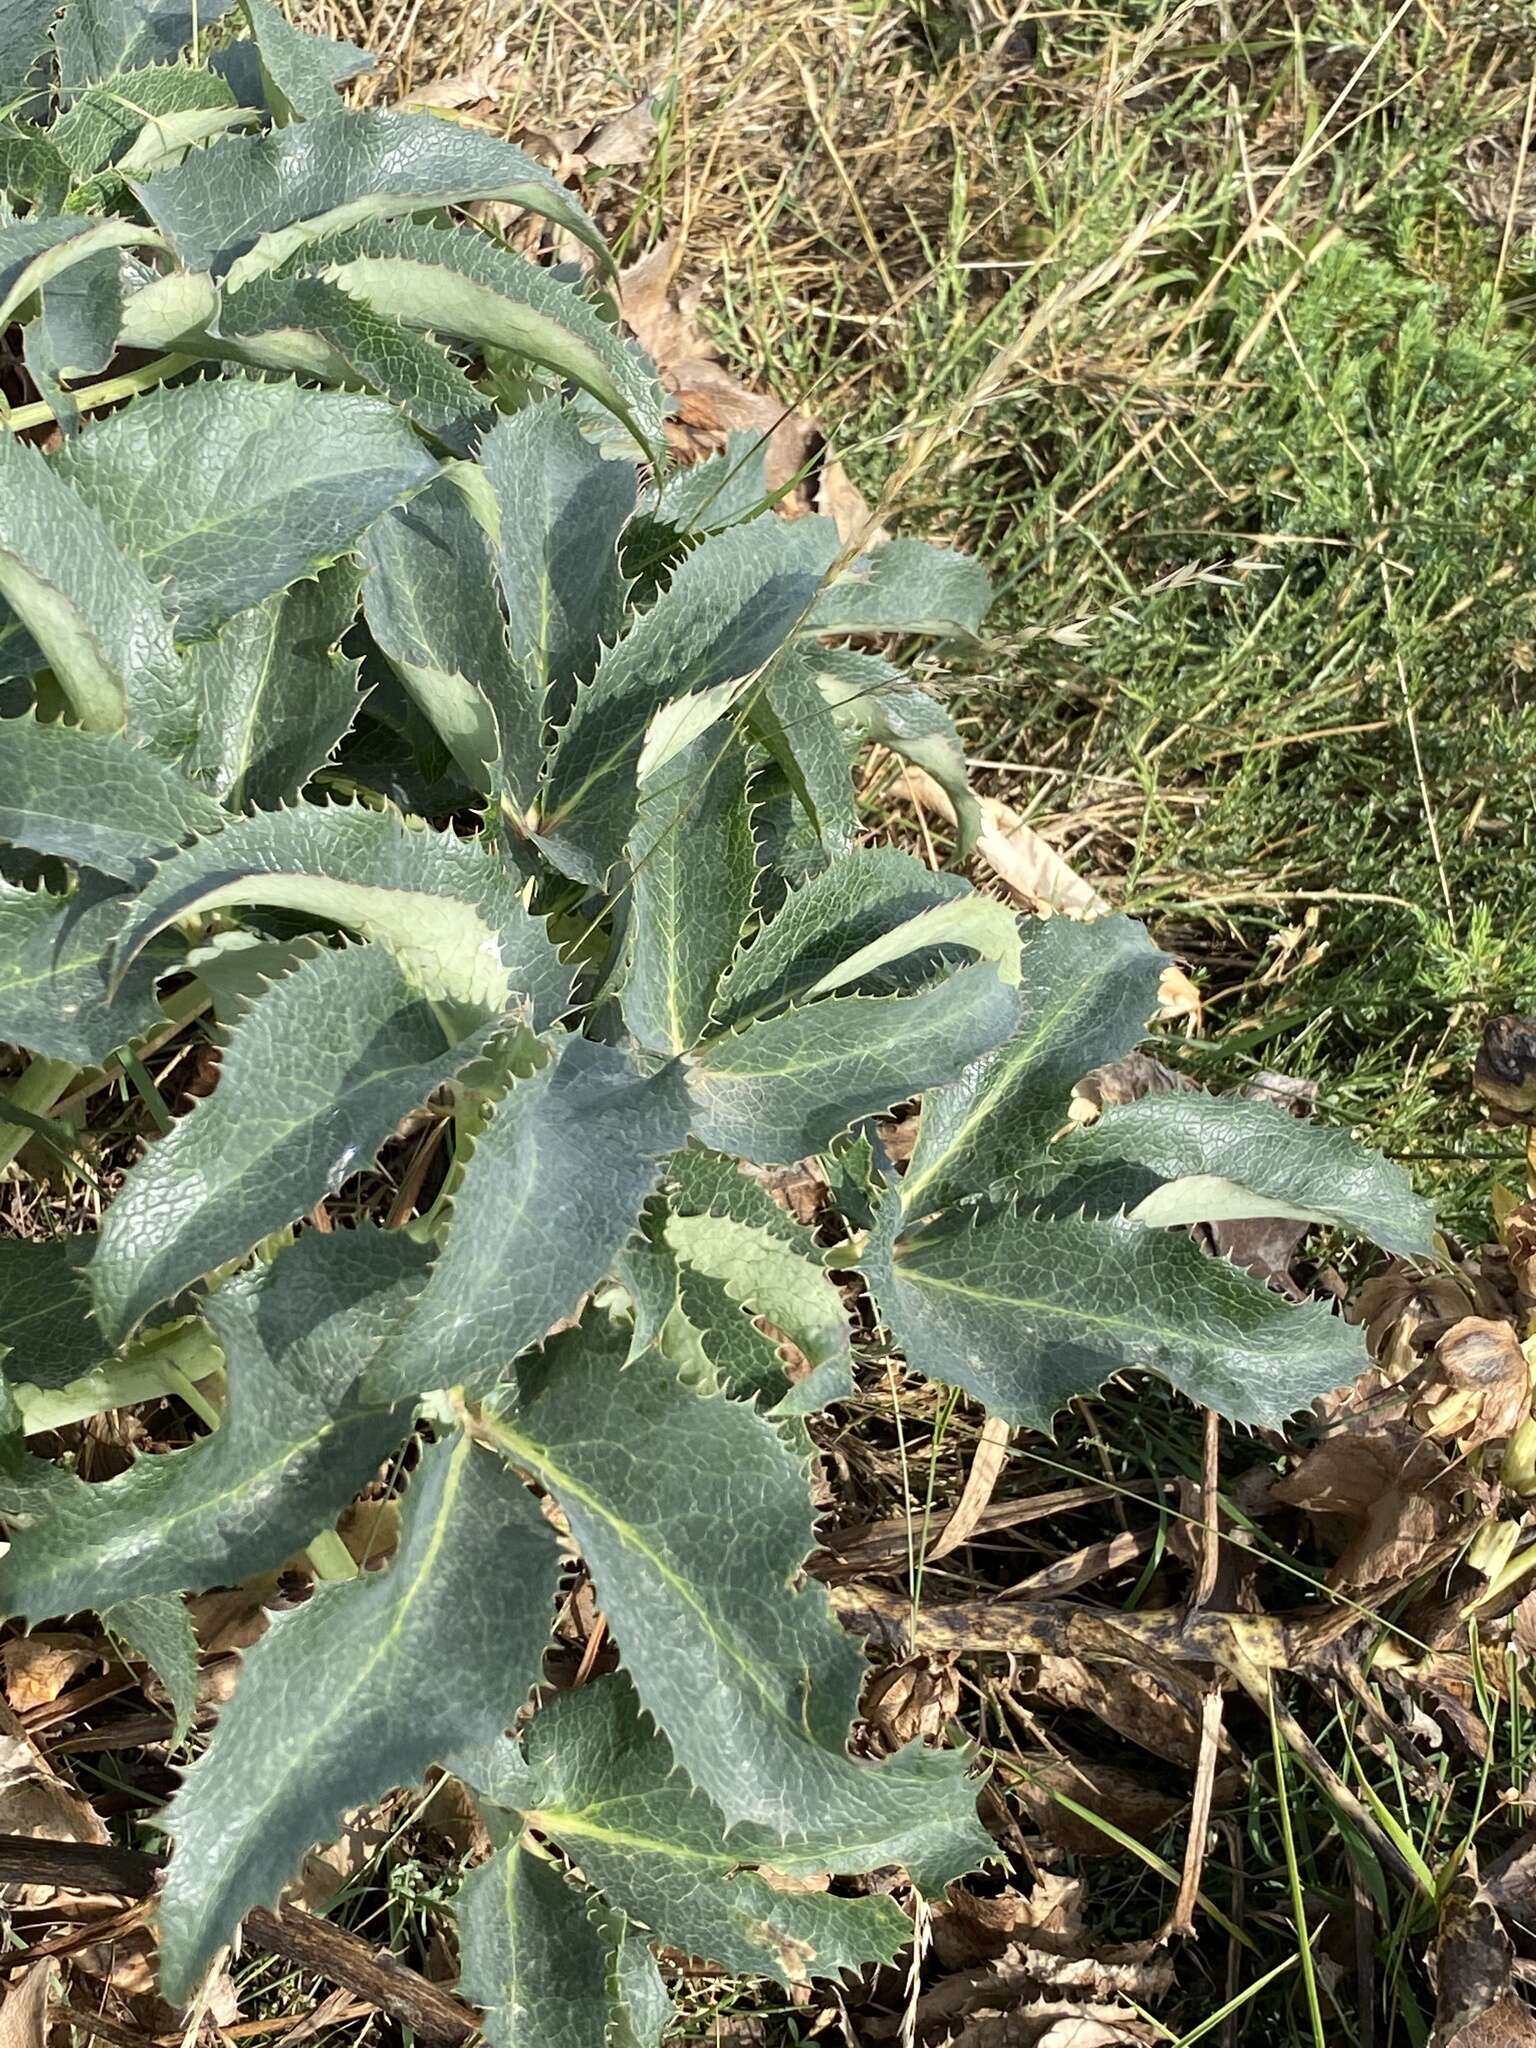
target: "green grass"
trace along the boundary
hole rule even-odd
[[[820,412],[858,481],[876,498],[924,452],[891,513],[905,530],[947,532],[985,555],[1000,597],[961,699],[982,781],[1032,817],[1203,971],[1218,1056],[1199,1059],[1210,1078],[1235,1078],[1252,1062],[1318,1078],[1333,1108],[1419,1167],[1455,1226],[1484,1233],[1490,1180],[1515,1147],[1479,1125],[1466,1082],[1484,1014],[1530,1003],[1536,979],[1530,874],[1536,789],[1532,487],[1536,482],[1536,362],[1532,355],[1536,162],[1509,220],[1536,25],[1518,8],[1391,9],[1334,2],[1295,18],[1260,8],[1251,34],[1212,40],[1216,9],[1075,6],[1043,17],[1002,85],[946,9],[909,28],[903,61],[971,82],[921,158],[881,173],[866,130],[878,130],[879,77],[840,78],[842,119],[822,118],[858,189],[877,254],[852,218],[828,230],[825,162],[814,156],[723,254],[720,335],[734,359]],[[806,243],[831,244],[809,318]]]

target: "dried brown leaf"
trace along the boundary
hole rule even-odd
[[[947,1555],[969,1540],[992,1497],[998,1479],[1006,1463],[1010,1427],[1000,1416],[988,1415],[980,1436],[961,1496],[954,1511],[928,1550],[930,1563]]]
[[[101,1644],[84,1635],[61,1632],[41,1632],[15,1638],[0,1647],[0,1667],[3,1671],[5,1696],[13,1710],[22,1714],[55,1701],[77,1677],[105,1661]]]
[[[1512,1982],[1513,1949],[1490,1894],[1469,1876],[1456,1880],[1443,1902],[1433,1961],[1437,2009],[1429,2048],[1536,2048],[1536,2018],[1515,1992]]]
[[[1084,1815],[1094,1815],[1135,1840],[1149,1842],[1182,1810],[1186,1800],[1118,1765],[1057,1757],[1043,1757],[1013,1779],[1012,1790],[1038,1830],[1055,1846],[1084,1858],[1126,1854],[1113,1837]],[[1080,1814],[1061,1802],[1063,1797],[1086,1811]]]
[[[1402,1423],[1378,1429],[1347,1429],[1325,1439],[1306,1455],[1294,1471],[1272,1487],[1272,1498],[1307,1512],[1322,1542],[1338,1553],[1328,1580],[1335,1587],[1360,1590],[1413,1576],[1439,1553],[1460,1520],[1458,1507],[1459,1479],[1438,1447]]]
[[[1048,1656],[1040,1658],[1037,1673],[1025,1688],[1030,1696],[1063,1710],[1087,1712],[1141,1749],[1187,1768],[1193,1768],[1199,1748],[1198,1688],[1185,1680],[1176,1691],[1174,1676],[1166,1678],[1143,1666],[1129,1663],[1087,1663],[1076,1657]]]
[[[872,1754],[893,1754],[911,1740],[937,1741],[960,1705],[960,1686],[953,1660],[943,1656],[918,1656],[888,1667],[869,1681],[863,1712],[866,1745]]]
[[[47,2006],[54,1964],[50,1958],[43,1958],[30,1966],[6,1988],[0,2008],[0,2048],[43,2048],[46,2041]]]
[[[1411,1410],[1414,1422],[1430,1436],[1456,1442],[1463,1450],[1510,1437],[1531,1409],[1531,1368],[1512,1324],[1470,1315],[1457,1322],[1436,1341],[1432,1363],[1427,1366]]]
[[[1027,1940],[1033,1947],[1080,1954],[1084,1931],[1082,1880],[1045,1870],[1028,1895],[1011,1888],[995,1896],[979,1895],[957,1884],[932,1908],[931,1929],[934,1956],[946,1973],[997,1959],[1017,1943]]]

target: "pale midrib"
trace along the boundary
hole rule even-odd
[[[900,1267],[896,1260],[892,1264],[908,1284],[962,1296],[981,1304],[1025,1313],[1038,1312],[1054,1320],[1066,1320],[1109,1330],[1118,1330],[1152,1339],[1172,1347],[1193,1345],[1195,1338],[1189,1330],[1168,1330],[1154,1323],[1122,1315],[1102,1315],[1067,1305],[1060,1298],[1045,1300],[1002,1294],[961,1281],[946,1279],[933,1274]]]
[[[696,1616],[708,1636],[748,1678],[770,1718],[789,1730],[796,1742],[815,1743],[807,1726],[792,1719],[777,1694],[773,1673],[762,1668],[733,1634],[726,1634],[704,1608],[693,1588],[643,1539],[636,1527],[612,1510],[555,1463],[548,1450],[501,1421],[489,1426],[511,1456],[529,1464],[559,1497],[578,1501],[615,1533],[619,1540],[646,1560],[662,1580]],[[802,1693],[808,1673],[802,1665],[800,1675]]]
[[[909,1215],[913,1198],[934,1179],[967,1144],[978,1126],[988,1121],[998,1100],[1013,1086],[1018,1077],[1041,1052],[1057,1027],[1071,1012],[1084,991],[1077,989],[1043,1018],[1027,1043],[1017,1048],[1015,1056],[1001,1063],[996,1080],[983,1090],[948,1142],[945,1150],[920,1171],[908,1173],[901,1183],[901,1208]]]
[[[155,1529],[156,1538],[165,1538],[191,1520],[213,1514],[256,1489],[297,1460],[313,1452],[338,1431],[346,1417],[325,1418],[307,1437],[286,1440],[269,1463],[244,1474],[237,1481],[156,1518]],[[91,1550],[91,1562],[104,1570],[113,1562],[113,1545]],[[80,1558],[73,1556],[47,1573],[49,1582],[80,1568]],[[142,1548],[142,1531],[129,1531],[119,1540],[131,1553]],[[125,1489],[141,1468],[136,1464],[116,1482],[108,1483]],[[210,1447],[217,1442],[217,1435],[203,1439]],[[195,1449],[182,1455],[195,1456]]]
[[[309,1736],[285,1755],[289,1768],[277,1781],[266,1799],[246,1818],[242,1832],[249,1838],[282,1802],[289,1783],[338,1723],[349,1716],[354,1699],[364,1691],[381,1661],[394,1650],[420,1594],[427,1585],[447,1537],[453,1503],[472,1449],[469,1437],[462,1436],[450,1455],[451,1463],[432,1532],[413,1577],[392,1608],[389,1623],[374,1647],[354,1670],[351,1681],[332,1696],[332,1709],[313,1724]],[[351,1583],[364,1588],[382,1581],[365,1579]],[[381,1583],[392,1584],[395,1575],[392,1571]]]

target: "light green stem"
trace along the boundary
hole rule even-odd
[[[108,1361],[62,1388],[49,1389],[22,1382],[11,1387],[26,1435],[34,1435],[58,1429],[103,1412],[172,1394],[187,1398],[187,1387],[210,1378],[223,1367],[223,1353],[201,1322],[190,1322],[132,1349],[120,1359]],[[204,1415],[205,1396],[191,1403]]]
[[[40,1116],[48,1116],[72,1084],[80,1070],[68,1062],[34,1056],[6,1098],[18,1108]],[[9,1167],[35,1133],[25,1124],[0,1123],[0,1174]]]
[[[195,364],[197,357],[169,354],[129,372],[88,387],[72,395],[74,405],[82,411],[99,409],[122,401],[154,388]],[[5,418],[5,425],[14,433],[56,422],[55,409],[41,401],[13,409]]]
[[[311,1540],[307,1547],[307,1555],[318,1579],[327,1582],[337,1582],[355,1579],[360,1575],[358,1567],[338,1533],[333,1530],[325,1530]]]

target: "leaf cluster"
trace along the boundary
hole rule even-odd
[[[1089,1132],[1064,1128],[1071,1084],[1142,1037],[1164,961],[1132,921],[1025,923],[954,876],[858,841],[850,763],[869,738],[921,762],[969,813],[962,754],[947,715],[866,643],[977,632],[987,579],[967,558],[903,539],[850,559],[827,522],[776,518],[751,447],[669,474],[658,380],[616,324],[603,245],[572,195],[512,145],[426,114],[345,111],[334,90],[363,60],[250,0],[217,21],[123,0],[0,15],[1,324],[15,324],[36,398],[0,428],[0,1038],[44,1063],[135,1062],[177,1011],[218,1020],[218,1084],[142,1151],[89,1240],[0,1245],[2,1612],[30,1622],[91,1607],[154,1662],[188,1715],[196,1660],[182,1595],[274,1570],[382,1474],[404,1494],[394,1557],[275,1618],[163,1818],[173,1846],[160,1915],[165,1991],[187,1997],[217,1950],[349,1810],[442,1765],[475,1789],[499,1848],[462,1895],[463,1974],[496,2042],[658,2040],[668,2011],[652,1943],[790,1983],[895,1955],[907,1924],[885,1892],[800,1884],[899,1866],[930,1893],[987,1856],[967,1755],[914,1748],[876,1766],[848,1754],[863,1662],[802,1567],[813,1542],[802,1416],[851,1389],[849,1315],[828,1268],[856,1269],[910,1366],[1034,1427],[1121,1368],[1149,1368],[1230,1417],[1272,1424],[1357,1369],[1357,1333],[1198,1250],[1183,1226],[1228,1215],[1291,1214],[1423,1250],[1429,1218],[1401,1175],[1348,1141],[1258,1106],[1173,1098],[1110,1109]],[[24,1440],[54,1419],[181,1386],[190,1356],[222,1404],[207,1436],[98,1484],[32,1457]],[[623,1669],[534,1710],[565,1557],[589,1571]],[[304,1222],[402,1141],[438,1148],[422,1198],[330,1232]],[[822,1154],[842,1213],[814,1237],[748,1171]],[[523,209],[558,239],[554,267],[520,254],[465,211],[485,200]],[[880,1151],[874,1119],[922,1093],[922,1133],[904,1176]]]

